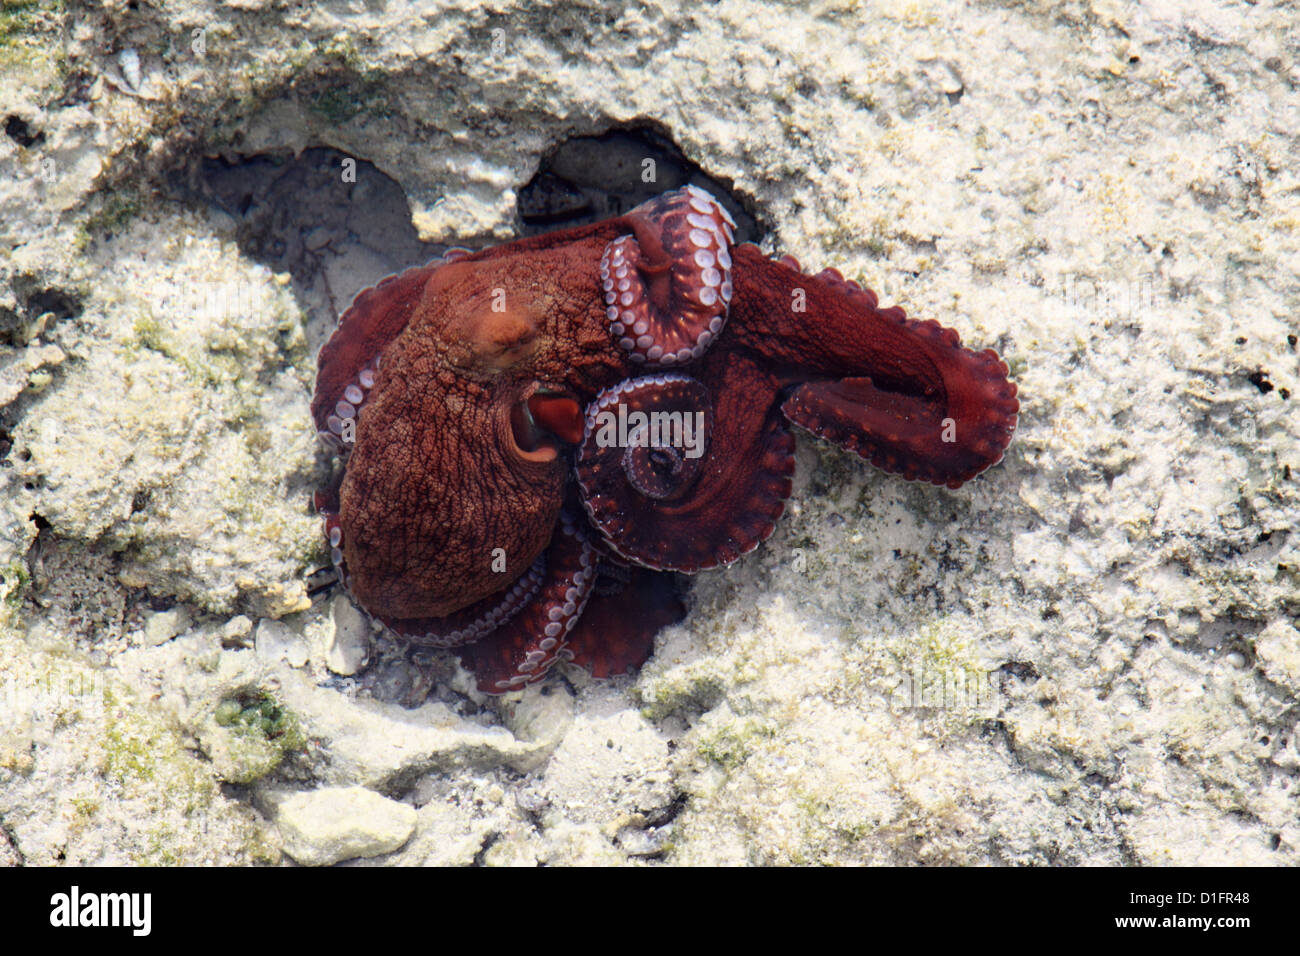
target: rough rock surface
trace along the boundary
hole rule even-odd
[[[363,787],[328,787],[308,792],[287,794],[268,792],[264,799],[284,841],[284,852],[301,864],[307,866],[327,866],[346,860],[375,857],[394,851],[408,840],[416,828],[417,814],[412,807],[386,798]]]
[[[365,787],[359,831],[388,833],[359,864],[768,863],[1300,863],[1300,377],[1295,315],[1300,311],[1300,33],[1287,5],[1076,0],[984,4],[654,0],[618,10],[599,3],[284,4],[195,0],[159,4],[10,4],[0,16],[0,837],[2,863],[270,862],[355,856],[300,848],[282,793]],[[446,655],[415,658],[310,592],[305,575],[324,557],[308,495],[324,473],[307,415],[316,349],[354,290],[440,246],[509,239],[519,190],[565,138],[648,124],[737,196],[768,232],[764,248],[842,272],[1006,357],[1022,391],[1021,427],[1004,463],[960,491],[906,485],[801,435],[795,496],[772,541],[734,567],[697,577],[689,617],[664,635],[639,678],[598,685],[576,674],[502,703],[483,702]],[[333,174],[340,154],[359,159],[355,189]],[[282,197],[298,195],[297,226],[285,227]]]

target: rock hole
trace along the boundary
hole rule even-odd
[[[11,309],[0,307],[0,345],[12,346],[18,343],[23,324],[17,312]]]
[[[4,132],[9,138],[23,148],[28,148],[41,145],[45,140],[45,134],[42,130],[33,132],[30,124],[19,116],[10,114],[4,118]]]
[[[333,330],[337,318],[359,292],[391,274],[440,256],[447,247],[420,241],[412,223],[409,204],[401,186],[370,163],[331,148],[311,148],[295,158],[290,153],[203,157],[196,173],[199,197],[216,217],[226,219],[242,252],[251,258],[291,277],[294,291],[309,316],[308,335],[310,348],[315,352]]]
[[[25,275],[14,278],[13,287],[20,306],[20,311],[0,307],[0,346],[23,346],[35,335],[44,334],[48,326],[38,326],[36,320],[47,314],[52,314],[56,322],[78,317],[82,308],[80,299],[74,294],[58,288],[38,288],[33,276]]]
[[[1012,660],[1001,665],[998,670],[1021,681],[1035,681],[1039,679],[1040,674],[1032,662],[1016,660]]]
[[[710,192],[736,218],[736,242],[756,242],[767,232],[724,183],[712,177],[687,158],[668,136],[647,127],[614,129],[598,136],[573,137],[559,144],[542,159],[536,176],[518,192],[517,209],[523,235],[535,235],[557,229],[575,227],[620,214],[664,192],[692,183]]]
[[[1261,394],[1267,394],[1274,390],[1274,385],[1269,379],[1269,373],[1261,368],[1250,373],[1247,378],[1253,386],[1254,385]]]
[[[30,318],[35,318],[46,313],[51,313],[60,321],[76,317],[81,314],[81,302],[77,296],[57,288],[47,288],[32,293],[26,297],[25,306]]]

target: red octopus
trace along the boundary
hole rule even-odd
[[[352,599],[403,638],[416,644],[458,648],[484,693],[503,693],[540,679],[559,660],[575,661],[599,677],[627,671],[649,656],[656,631],[685,613],[666,571],[694,572],[732,562],[770,536],[792,489],[794,423],[905,478],[956,488],[1003,458],[1020,410],[1007,367],[994,352],[964,349],[956,332],[878,305],[877,296],[829,269],[810,277],[789,256],[773,261],[751,244],[733,245],[733,219],[709,193],[690,185],[603,222],[520,240],[472,254],[461,251],[387,279],[358,295],[321,353],[312,413],[321,435],[346,461],[340,480],[316,496],[335,566]]]

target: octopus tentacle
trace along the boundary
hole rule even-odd
[[[312,415],[323,441],[332,447],[341,447],[342,421],[350,416],[339,414],[341,402],[357,407],[362,401],[350,401],[349,390],[358,387],[364,397],[376,383],[380,354],[405,328],[420,300],[420,292],[433,274],[446,262],[442,258],[389,277],[357,294],[349,307],[341,314],[337,328],[318,355],[318,374],[312,404]],[[336,426],[331,417],[339,419]]]
[[[632,362],[668,367],[698,359],[724,327],[733,293],[730,251],[735,223],[725,209],[707,192],[691,185],[638,206],[623,218],[634,232],[608,243],[600,262],[600,277],[607,307],[607,328]]]
[[[678,372],[626,381],[601,393],[588,409],[587,431],[577,457],[576,472],[584,507],[612,552],[648,568],[693,572],[732,562],[770,536],[790,494],[794,444],[778,414],[756,416],[731,401],[750,401],[737,390],[715,414],[715,402],[701,383]],[[655,436],[646,432],[659,415],[662,421],[680,420],[682,441],[652,443]],[[733,374],[742,378],[755,370],[734,365]],[[617,425],[620,443],[609,440]],[[638,413],[646,417],[640,424],[634,416]],[[695,434],[687,435],[687,421]]]
[[[342,395],[326,418],[326,429],[318,432],[318,439],[329,448],[343,455],[350,453],[357,420],[375,384],[380,360],[377,357],[359,371],[355,380],[344,387]]]
[[[346,567],[342,551],[343,533],[339,514],[340,510],[339,497],[339,480],[336,476],[330,485],[315,492],[313,498],[314,507],[321,517],[326,540],[330,548],[330,558],[341,584],[347,588]]]
[[[443,617],[405,619],[379,618],[385,625],[411,643],[423,646],[446,648],[471,644],[491,635],[518,615],[538,595],[549,569],[544,555],[538,557],[525,573],[515,580],[504,592],[484,598],[453,614]]]
[[[541,679],[554,664],[572,656],[568,650],[569,636],[588,603],[597,576],[598,552],[580,521],[566,509],[561,515],[552,543],[547,551],[545,580],[530,601],[510,620],[483,639],[464,648],[461,654],[463,665],[475,674],[479,691],[490,694],[501,694]]]
[[[625,572],[616,577],[610,573],[610,561],[602,561],[597,586],[580,620],[571,632],[568,649],[572,663],[587,669],[593,678],[601,679],[626,673],[644,663],[653,651],[655,635],[663,628],[682,621],[687,609],[678,594],[671,575],[640,568],[618,570]]]
[[[778,269],[755,247],[736,247],[738,283],[733,311],[745,316],[740,337],[780,365],[786,386],[795,386],[782,408],[789,421],[864,457],[882,469],[914,479],[955,488],[1000,461],[1016,427],[1019,408],[1016,385],[1008,380],[1009,369],[991,349],[978,352],[962,347],[957,333],[932,320],[912,320],[898,307],[880,309],[876,295],[830,269],[812,277],[799,271],[793,258],[777,260]]]
[[[662,539],[654,542],[642,540],[636,527],[653,528],[650,512],[689,493],[702,467],[710,420],[710,402],[707,389],[695,379],[677,372],[626,380],[601,392],[588,408],[583,442],[579,449],[576,472],[584,508],[614,553],[651,567],[673,567],[665,552],[674,542]],[[651,434],[651,415],[669,426],[656,425]],[[676,446],[671,431],[674,420],[678,428]],[[651,545],[657,545],[659,553],[650,553]]]
[[[863,457],[884,471],[954,489],[1001,461],[1019,419],[1015,384],[1006,381],[1008,368],[991,349],[978,353],[955,349],[950,359],[964,374],[948,377],[946,403],[881,390],[870,377],[849,377],[836,381],[805,384],[796,388],[781,408],[792,423]],[[952,331],[943,329],[931,334],[945,344],[943,333]]]

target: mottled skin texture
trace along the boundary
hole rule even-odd
[[[955,487],[1000,459],[1016,423],[1015,389],[994,353],[960,349],[954,332],[877,307],[874,296],[831,272],[805,276],[792,260],[770,261],[754,245],[731,247],[730,311],[725,325],[700,356],[670,369],[704,384],[711,405],[707,451],[671,500],[646,499],[623,489],[621,470],[603,462],[577,466],[575,444],[581,434],[582,413],[603,389],[664,370],[633,361],[611,333],[612,309],[602,293],[602,255],[613,239],[632,234],[641,242],[637,272],[651,301],[673,314],[673,288],[656,237],[659,220],[629,216],[537,237],[408,271],[359,296],[323,350],[313,411],[318,428],[328,434],[329,418],[344,391],[375,358],[381,359],[357,419],[338,497],[321,510],[341,529],[341,569],[358,604],[415,640],[424,628],[479,616],[532,567],[555,538],[562,508],[579,517],[568,519],[565,558],[574,570],[582,553],[687,571],[727,563],[768,537],[788,493],[793,444],[786,431],[790,420],[861,454],[890,472]],[[655,629],[676,616],[660,609],[673,602],[656,577],[630,568],[619,576],[629,590],[621,596],[593,593],[585,626],[574,627],[570,655],[612,674],[645,657]],[[466,652],[486,691],[506,689],[496,682],[537,640],[536,632],[564,588]],[[603,535],[581,518],[580,497],[594,520],[604,510]],[[554,661],[548,647],[532,681]]]
[[[585,396],[622,377],[622,358],[595,317],[603,314],[594,285],[594,263],[587,271],[588,289],[573,270],[558,270],[536,252],[485,262],[469,260],[446,265],[431,277],[405,331],[386,349],[375,388],[361,418],[341,495],[343,514],[350,515],[344,549],[353,595],[367,608],[386,617],[405,618],[445,615],[494,592],[528,568],[548,542],[562,503],[568,465],[553,446],[521,454],[511,435],[510,412],[539,383]],[[491,568],[495,548],[505,552],[505,573]],[[506,304],[505,312],[492,312],[493,297]]]

